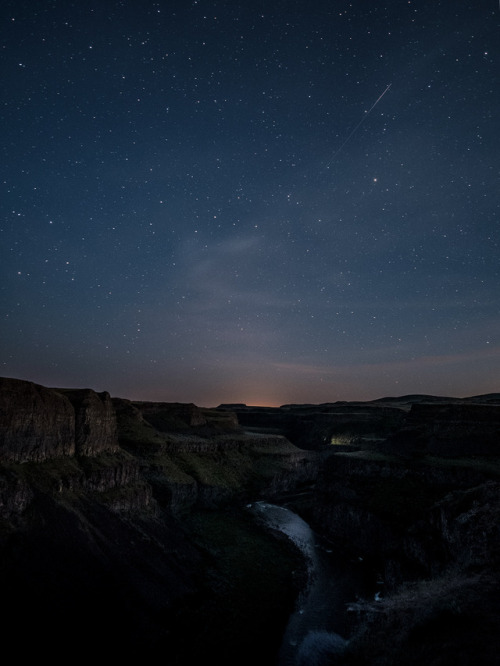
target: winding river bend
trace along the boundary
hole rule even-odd
[[[289,537],[308,559],[308,584],[299,596],[295,611],[290,618],[284,634],[277,666],[321,666],[330,662],[332,656],[343,652],[347,643],[348,623],[346,617],[346,604],[367,593],[367,582],[359,564],[347,560],[341,553],[335,552],[331,545],[327,547],[302,518],[285,507],[258,501],[249,507],[256,517],[269,527],[280,531]]]

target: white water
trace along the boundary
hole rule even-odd
[[[308,559],[308,584],[299,596],[295,611],[290,618],[284,634],[279,659],[277,666],[322,666],[331,662],[332,656],[342,653],[348,642],[337,633],[346,630],[346,603],[353,600],[357,592],[361,588],[360,577],[347,562],[323,547],[307,523],[296,514],[287,508],[263,502],[258,502],[249,507],[254,514],[268,526],[282,532],[290,538]]]

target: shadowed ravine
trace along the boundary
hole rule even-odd
[[[346,617],[346,604],[367,591],[366,580],[359,564],[350,561],[330,547],[326,547],[305,521],[292,511],[284,507],[262,502],[257,502],[249,507],[253,513],[269,527],[280,531],[290,538],[308,560],[308,583],[299,596],[295,610],[290,618],[284,634],[277,666],[318,666],[329,663],[329,659],[334,655],[343,652],[347,642],[348,623]]]

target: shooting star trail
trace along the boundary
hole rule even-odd
[[[333,155],[325,167],[328,168],[335,158],[341,151],[358,129],[372,111],[391,87],[392,83],[385,88],[385,89],[373,104],[368,111],[366,111],[364,115],[359,122],[354,128],[341,145]]]

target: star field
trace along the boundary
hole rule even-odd
[[[463,396],[499,391],[500,361],[500,69],[500,9],[494,1],[404,0],[333,2],[128,1],[74,2],[4,2],[1,11],[1,92],[0,347],[1,374],[53,386],[87,387],[134,399],[192,402],[210,407],[226,401],[276,405],[288,403],[367,399],[410,393]]]

